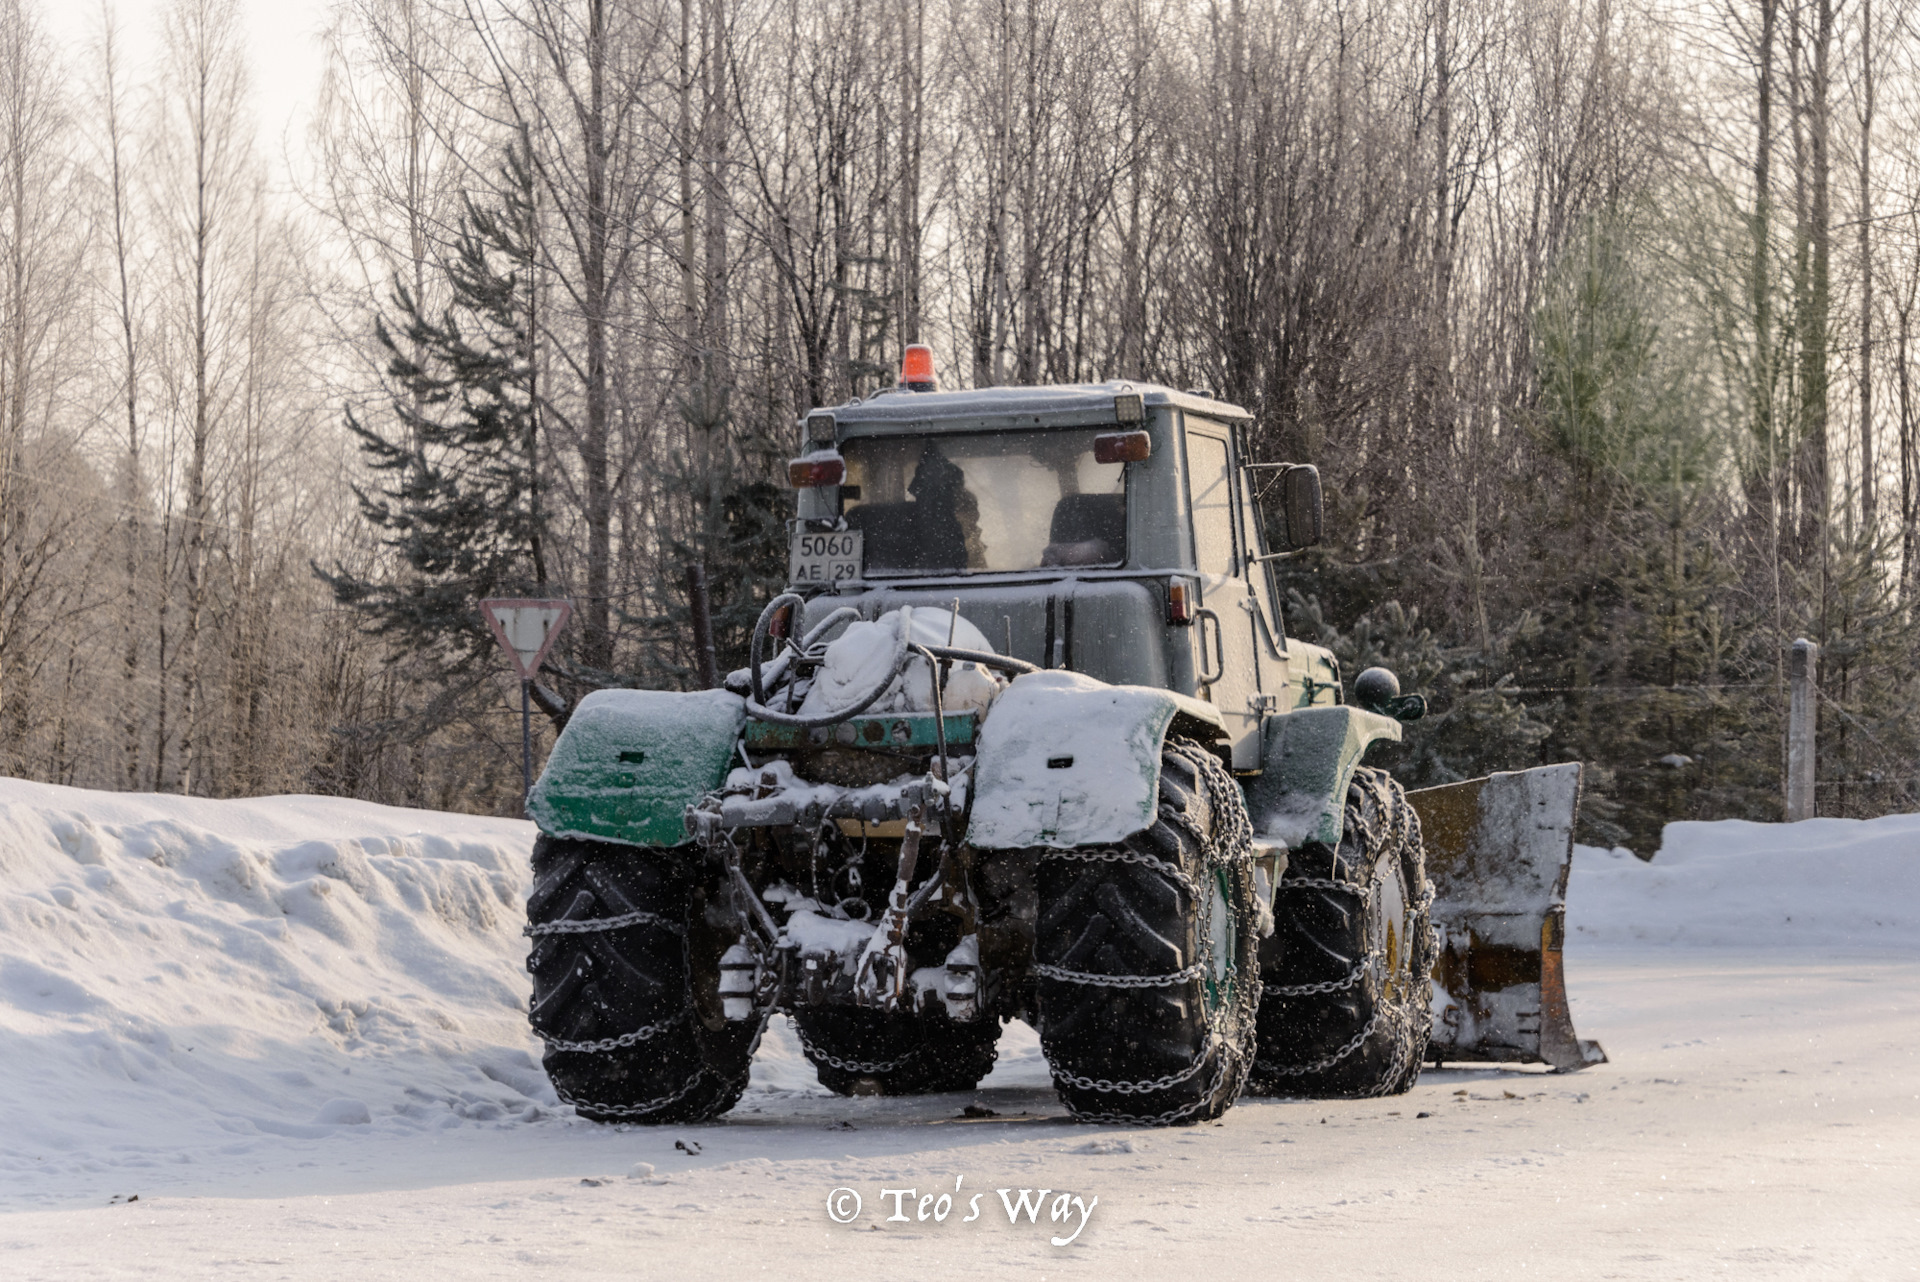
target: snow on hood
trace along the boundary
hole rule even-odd
[[[889,670],[898,654],[902,614],[911,617],[911,642],[922,645],[949,646],[990,653],[994,648],[980,629],[950,609],[920,607],[888,611],[873,621],[854,621],[831,643],[800,710],[803,715],[817,716],[850,706]],[[971,710],[984,713],[1003,685],[987,668],[971,663],[953,664],[941,703],[947,713]],[[873,713],[933,712],[934,704],[930,666],[916,655],[869,711]]]

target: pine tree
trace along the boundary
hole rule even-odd
[[[1789,577],[1795,600],[1806,602],[1793,630],[1821,643],[1817,685],[1819,691],[1817,812],[1823,816],[1860,817],[1914,809],[1920,800],[1920,654],[1915,645],[1915,625],[1899,595],[1893,531],[1867,533],[1856,529],[1833,537],[1824,571],[1795,572]]]
[[[395,282],[393,319],[376,317],[375,337],[387,359],[385,381],[393,421],[384,427],[347,410],[346,421],[376,482],[370,487],[354,486],[360,508],[387,557],[366,576],[337,563],[332,573],[315,568],[341,602],[361,614],[363,630],[387,641],[403,656],[426,663],[441,685],[488,671],[494,644],[477,608],[480,600],[493,596],[545,595],[548,584],[540,478],[540,421],[532,289],[536,231],[531,169],[523,148],[507,151],[499,208],[484,208],[468,196],[459,235],[444,269],[449,302],[436,316],[405,285]]]

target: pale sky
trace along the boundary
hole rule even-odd
[[[328,0],[238,0],[251,51],[253,106],[259,123],[261,151],[275,172],[284,174],[287,153],[302,150],[307,113],[320,83],[323,61],[318,36],[325,24]],[[159,45],[160,16],[168,0],[113,0],[129,61],[130,79],[142,76]],[[81,56],[100,24],[100,0],[42,0],[39,7],[49,35],[73,57]]]

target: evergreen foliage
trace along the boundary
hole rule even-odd
[[[1328,621],[1317,598],[1304,597],[1296,591],[1289,595],[1289,629],[1294,635],[1332,649],[1344,673],[1355,674],[1374,665],[1394,671],[1405,691],[1426,694],[1430,709],[1423,719],[1406,724],[1402,744],[1381,749],[1378,762],[1410,789],[1456,782],[1498,770],[1520,769],[1540,762],[1539,746],[1550,734],[1550,726],[1533,717],[1519,699],[1507,691],[1514,676],[1500,658],[1535,630],[1537,623],[1528,615],[1498,636],[1498,650],[1490,656],[1471,646],[1445,645],[1420,619],[1420,610],[1388,600],[1341,629]]]
[[[544,595],[547,587],[539,459],[541,445],[531,288],[536,229],[529,162],[518,148],[508,150],[498,208],[484,208],[468,197],[460,233],[444,271],[449,303],[435,315],[403,284],[395,282],[393,320],[376,318],[375,337],[385,355],[391,425],[369,423],[349,409],[345,418],[375,482],[354,488],[362,513],[388,556],[368,574],[337,564],[332,572],[316,569],[339,601],[359,613],[364,630],[389,642],[399,654],[425,663],[443,681],[470,676],[493,662],[494,643],[478,609],[479,600],[497,596]]]
[[[1914,777],[1914,763],[1920,762],[1920,653],[1916,653],[1911,609],[1899,599],[1891,532],[1870,536],[1856,531],[1834,539],[1826,561],[1817,572],[1796,572],[1790,579],[1791,599],[1820,605],[1796,611],[1790,620],[1797,632],[1819,641],[1819,712],[1820,780],[1816,800],[1821,815],[1862,817],[1920,808],[1920,778]]]
[[[1768,606],[1742,581],[1739,513],[1730,509],[1728,470],[1735,454],[1708,343],[1675,319],[1690,314],[1653,219],[1612,210],[1592,219],[1548,279],[1532,325],[1536,387],[1525,422],[1533,475],[1499,495],[1510,517],[1499,532],[1501,561],[1532,568],[1514,596],[1498,603],[1484,648],[1466,619],[1449,614],[1431,631],[1406,595],[1418,596],[1424,580],[1388,563],[1344,568],[1325,556],[1293,573],[1295,629],[1333,648],[1349,671],[1375,662],[1395,670],[1406,690],[1430,695],[1435,712],[1409,729],[1392,767],[1410,788],[1549,761],[1576,760],[1586,765],[1578,838],[1652,855],[1668,820],[1715,817],[1779,818],[1784,692]],[[1801,585],[1788,595],[1817,600],[1817,585]],[[1886,739],[1898,738],[1891,707]]]
[[[1698,344],[1658,318],[1682,314],[1651,258],[1654,236],[1623,213],[1594,218],[1552,280],[1535,322],[1540,390],[1533,417],[1549,461],[1567,469],[1571,501],[1532,520],[1540,562],[1559,565],[1571,590],[1552,594],[1521,661],[1536,713],[1555,727],[1544,747],[1550,757],[1590,762],[1582,819],[1583,839],[1653,853],[1664,821],[1713,813],[1763,818],[1777,815],[1777,722],[1749,697],[1765,670],[1751,662],[1758,620],[1734,606],[1738,579],[1716,533],[1728,527],[1716,484],[1725,452],[1705,407],[1711,400]]]

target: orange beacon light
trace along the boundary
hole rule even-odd
[[[899,386],[904,390],[916,392],[932,392],[937,390],[931,347],[921,344],[914,344],[906,347],[902,359]]]

